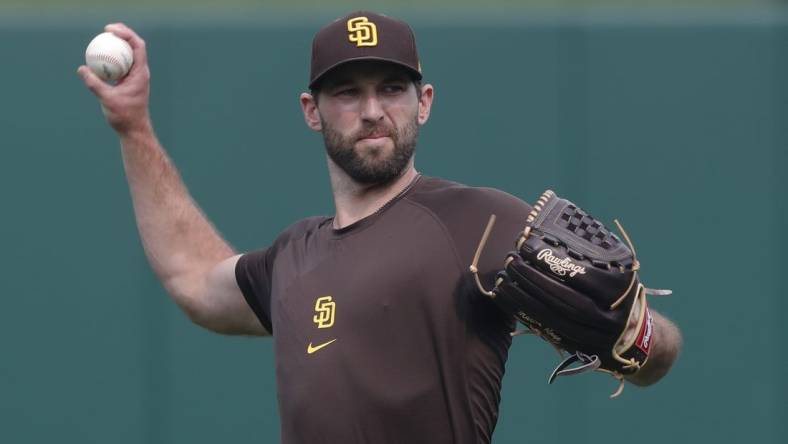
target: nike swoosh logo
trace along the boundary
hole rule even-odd
[[[333,339],[331,340],[326,342],[315,346],[313,346],[311,342],[308,344],[307,351],[308,354],[312,354],[336,341],[338,339]]]

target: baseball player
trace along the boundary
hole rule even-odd
[[[574,346],[560,345],[562,330],[542,311],[529,317],[530,307],[510,311],[494,300],[508,300],[507,284],[539,296],[541,287],[511,284],[513,271],[503,265],[530,216],[547,213],[548,198],[530,205],[500,190],[472,187],[421,174],[413,164],[419,129],[429,118],[435,88],[423,82],[414,34],[406,23],[376,13],[359,11],[332,22],[319,30],[313,39],[309,90],[299,96],[307,128],[323,134],[336,215],[299,220],[279,235],[272,245],[242,255],[233,250],[196,205],[155,134],[149,114],[149,72],[144,41],[130,28],[118,22],[105,27],[132,45],[135,63],[127,77],[114,86],[103,82],[82,65],[78,71],[90,91],[97,95],[109,124],[117,132],[140,235],[151,266],[170,295],[196,324],[223,334],[272,336],[274,343],[282,443],[489,443],[497,420],[502,378],[515,318],[574,356],[584,356],[583,365],[600,354],[583,353],[584,328],[596,327],[573,315],[551,315],[581,331]],[[647,341],[648,361],[640,357],[625,369],[609,370],[640,386],[654,383],[667,372],[678,352],[681,339],[675,325],[651,310],[647,322],[624,316],[615,335],[624,338],[628,329],[636,332],[640,348]],[[532,239],[556,240],[555,252],[540,255],[555,270],[585,277],[585,267],[626,274],[629,286],[621,299],[642,286],[632,274],[632,263],[617,259],[581,266],[580,259],[557,258],[563,241],[540,233],[549,231],[541,215],[529,230]],[[480,249],[478,244],[491,213],[498,219]],[[577,298],[596,297],[580,288]],[[602,243],[619,241],[607,234]],[[605,290],[613,285],[593,284]]]

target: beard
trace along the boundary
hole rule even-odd
[[[321,118],[323,128],[322,132],[327,153],[331,160],[356,182],[365,185],[385,184],[400,176],[414,154],[418,136],[418,124],[415,118],[401,128],[397,128],[384,124],[380,124],[373,127],[366,127],[348,136],[343,135]],[[391,137],[394,145],[393,151],[388,154],[382,149],[376,148],[363,153],[355,148],[356,142],[373,134]]]

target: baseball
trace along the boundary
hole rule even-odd
[[[109,32],[105,32],[96,36],[89,44],[86,50],[85,56],[87,65],[97,76],[106,81],[112,81],[119,80],[127,74],[133,63],[133,55],[131,46],[124,40]]]

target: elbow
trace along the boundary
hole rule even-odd
[[[205,277],[201,275],[191,275],[187,276],[176,276],[161,279],[163,285],[165,289],[181,310],[189,319],[193,323],[208,330],[219,332],[223,326],[216,325],[215,317],[210,315],[211,311],[205,295]]]
[[[188,318],[195,324],[209,331],[220,334],[233,334],[235,333],[231,326],[224,324],[209,316],[206,316],[198,311],[186,311]]]
[[[203,295],[198,293],[191,297],[184,297],[178,298],[180,308],[192,323],[209,331],[221,334],[232,334],[236,331],[231,324],[222,316],[217,315],[216,308],[211,306],[210,301]]]
[[[180,306],[182,310],[193,324],[215,333],[227,335],[238,335],[237,327],[221,316],[217,316],[215,312],[202,300],[193,300],[188,303]]]
[[[212,332],[228,335],[263,335],[265,331],[260,329],[259,322],[247,305],[242,296],[235,286],[232,263],[221,268],[214,267],[188,274],[184,274],[162,281],[167,291],[188,318],[195,324]]]

